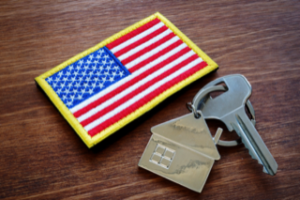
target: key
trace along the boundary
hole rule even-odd
[[[235,130],[237,134],[241,137],[242,141],[247,149],[249,150],[249,153],[253,159],[256,159],[259,163],[263,165],[263,171],[268,174],[275,175],[277,171],[278,165],[263,141],[256,129],[253,122],[249,119],[245,111],[246,103],[251,94],[252,89],[250,84],[244,76],[240,75],[231,75],[222,77],[207,84],[204,88],[199,91],[193,100],[193,105],[199,110],[201,110],[202,114],[205,119],[215,119],[223,121],[227,127],[229,131]],[[206,97],[202,92],[206,90],[210,87],[215,87],[223,82],[227,86],[222,86],[228,90],[220,95],[214,98],[209,98],[205,93]]]

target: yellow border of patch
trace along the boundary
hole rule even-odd
[[[90,148],[103,140],[126,125],[139,117],[145,113],[153,108],[168,97],[203,76],[218,68],[218,65],[198,47],[186,36],[178,29],[167,19],[158,12],[154,14],[110,37],[91,48],[75,56],[52,69],[45,73],[35,78],[36,81],[49,97],[54,104],[63,116],[66,119],[86,145]],[[52,75],[66,67],[71,64],[95,51],[143,25],[156,18],[158,18],[195,52],[205,61],[207,62],[208,66],[172,87],[165,91],[145,105],[140,108],[119,121],[92,137],[86,132],[82,126],[69,110],[60,99],[53,89],[51,87],[45,80],[48,77]]]

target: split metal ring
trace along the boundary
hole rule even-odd
[[[193,103],[187,103],[186,105],[188,109],[189,110],[194,113],[195,118],[199,118],[200,116],[198,113],[197,109],[200,104],[203,100],[205,98],[209,98],[207,95],[212,92],[221,91],[227,91],[227,89],[225,86],[221,85],[216,85],[218,86],[211,86],[204,89],[202,89],[202,91],[198,93],[195,101],[193,105]],[[241,143],[241,139],[239,137],[239,139],[231,141],[227,141],[219,140],[217,144],[220,146],[230,147],[239,145]],[[250,100],[247,100],[246,105],[250,114],[252,118],[251,121],[255,127],[256,120],[255,122],[255,112]]]

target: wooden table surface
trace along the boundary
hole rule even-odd
[[[0,198],[9,199],[192,199],[299,199],[300,179],[300,34],[300,1],[294,1],[164,1],[149,1],[0,1],[0,171]],[[91,47],[110,36],[157,11],[161,12],[195,43],[220,65],[219,70],[197,81],[167,100],[151,112],[128,126],[92,150],[88,149],[46,96],[36,85],[34,78],[73,56]],[[202,193],[198,194],[138,167],[138,162],[151,135],[150,127],[188,113],[184,103],[191,101],[196,92],[209,82],[221,76],[235,73],[246,75],[253,88],[252,95],[250,99],[256,112],[257,123],[256,127],[279,166],[277,174],[273,177],[262,172],[262,166],[252,159],[243,145],[230,148],[218,147],[222,159],[215,163]],[[218,126],[225,127],[221,122],[209,121],[208,123],[213,133]],[[225,131],[222,138],[229,139],[236,138],[235,134]]]

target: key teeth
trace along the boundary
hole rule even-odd
[[[252,159],[256,159],[257,158],[253,155],[252,151],[251,151],[247,148],[249,153],[252,158]]]
[[[244,145],[248,150],[249,153],[252,158],[253,159],[257,160],[258,163],[263,166],[263,172],[267,174],[271,175],[273,174],[270,174],[260,160],[257,159],[255,155],[253,155],[253,153],[248,146],[248,145],[243,142],[243,138],[242,141]]]
[[[251,159],[257,160],[258,163],[262,165],[263,165],[260,160],[257,159],[257,158],[250,149],[248,145],[247,144],[243,142],[243,138],[242,141],[244,145],[248,150],[249,155],[253,158]],[[265,168],[264,169],[265,171]]]
[[[263,171],[264,173],[269,174],[266,169],[267,168],[263,167]]]

